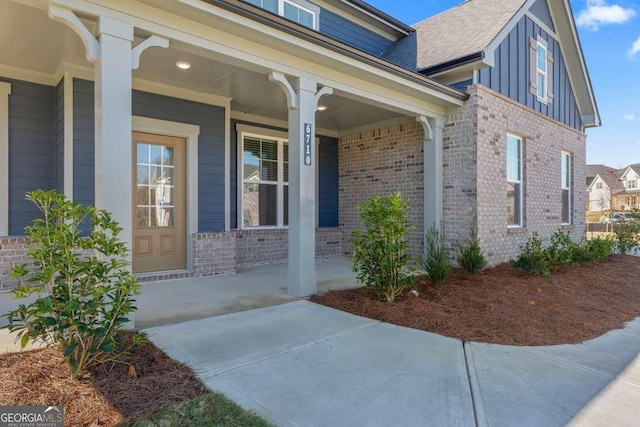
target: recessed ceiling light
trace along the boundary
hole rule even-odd
[[[317,107],[317,111],[323,111],[327,110],[328,107],[324,104],[319,104]]]
[[[191,64],[187,62],[183,61],[180,61],[176,63],[176,65],[177,67],[182,70],[187,70],[191,68]]]

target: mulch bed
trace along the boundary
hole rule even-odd
[[[175,362],[150,343],[134,346],[130,353],[124,356],[121,363],[106,363],[92,369],[88,378],[75,381],[71,377],[71,372],[59,351],[51,347],[33,351],[0,355],[0,406],[17,405],[63,405],[65,410],[65,425],[100,426],[114,426],[123,422],[144,419],[160,407],[206,394],[206,389],[190,369]],[[129,365],[133,366],[138,377],[129,376]],[[131,340],[128,334],[123,341],[124,347]]]
[[[446,283],[435,289],[426,278],[420,278],[415,289],[419,295],[414,296],[407,292],[397,303],[389,303],[371,298],[364,289],[338,291],[310,298],[314,302],[358,315],[390,323],[440,334],[462,340],[500,344],[536,346],[582,342],[599,336],[613,329],[623,328],[628,321],[640,316],[640,257],[617,255],[595,264],[576,267],[565,267],[549,276],[526,276],[506,263],[472,276],[460,269],[455,269]]]

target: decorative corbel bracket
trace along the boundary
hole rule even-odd
[[[315,103],[316,108],[317,108],[320,98],[325,95],[332,95],[333,93],[333,89],[327,86],[323,87],[316,93],[315,98]]]
[[[269,80],[277,84],[281,87],[285,94],[287,99],[287,104],[289,109],[293,109],[298,108],[297,95],[295,91],[286,77],[282,73],[278,72],[271,72],[269,75]]]
[[[142,42],[132,49],[132,69],[137,70],[140,64],[140,58],[143,52],[148,48],[155,47],[168,48],[169,44],[169,40],[168,39],[153,35]]]
[[[419,115],[421,116],[416,117],[416,121],[420,124],[422,125],[424,131],[425,139],[429,141],[433,141],[434,137],[434,134],[433,129],[426,116],[425,116]]]
[[[52,20],[60,22],[66,25],[76,33],[81,39],[85,47],[86,53],[86,57],[89,62],[93,63],[99,60],[100,53],[99,48],[99,42],[95,37],[71,10],[52,5],[49,5],[48,10],[48,15]]]

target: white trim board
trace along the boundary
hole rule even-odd
[[[193,234],[198,233],[198,140],[200,132],[200,126],[137,116],[132,116],[132,130],[135,132],[143,132],[185,138],[186,142],[187,182],[187,206],[186,243],[187,269],[191,270],[193,266],[192,239]]]
[[[11,91],[11,83],[0,82],[0,236],[7,236],[9,226],[8,219],[9,189],[8,187],[9,181],[9,98]]]

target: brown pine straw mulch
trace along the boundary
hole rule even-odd
[[[31,351],[0,355],[0,406],[19,405],[29,406],[46,405],[63,405],[65,412],[65,425],[82,426],[114,426],[126,421],[140,420],[149,416],[161,406],[197,397],[207,392],[204,386],[190,369],[175,362],[151,344],[133,346],[132,351],[121,360],[126,363],[108,363],[92,368],[88,379],[73,380],[69,369],[60,352],[54,348],[47,348]],[[130,376],[128,364],[135,368],[137,378]],[[122,342],[126,349],[131,338],[128,334]]]
[[[419,297],[407,293],[395,304],[370,298],[364,289],[338,291],[310,298],[314,302],[358,315],[394,324],[427,331],[467,341],[526,346],[536,346],[583,342],[615,329],[623,328],[628,321],[640,316],[640,257],[617,255],[591,265],[563,268],[549,276],[527,276],[507,264],[502,264],[476,275],[470,275],[461,269],[455,269],[448,280],[438,288],[434,288],[426,278],[420,278],[417,288]]]

